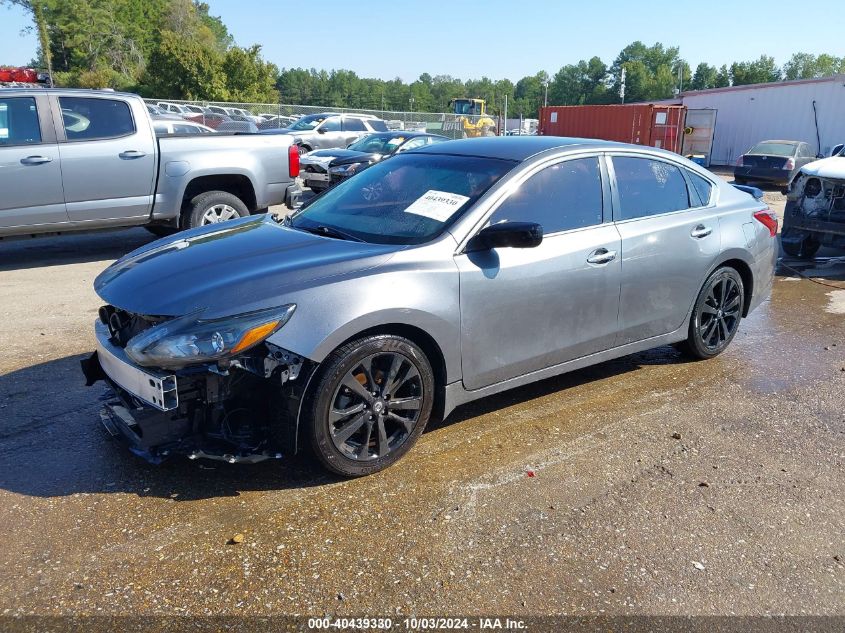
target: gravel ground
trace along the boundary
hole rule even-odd
[[[0,615],[41,614],[229,615],[304,614],[541,614],[686,615],[845,614],[845,327],[845,260],[822,256],[810,265],[784,262],[769,300],[745,321],[729,351],[709,362],[687,362],[671,348],[660,348],[522,388],[463,407],[426,432],[410,455],[386,472],[355,481],[334,480],[303,459],[238,466],[175,460],[154,468],[116,446],[100,428],[96,417],[102,387],[84,388],[77,362],[93,349],[92,323],[100,303],[90,287],[95,276],[113,259],[151,239],[142,229],[0,244],[0,555]],[[774,209],[782,211],[782,195],[769,194]]]

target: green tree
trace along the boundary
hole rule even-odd
[[[762,55],[757,60],[749,62],[734,62],[730,67],[731,85],[744,85],[761,83],[776,82],[781,80],[781,71],[776,65],[772,56]]]
[[[202,100],[227,100],[229,96],[226,86],[226,77],[223,71],[223,56],[216,50],[191,39],[184,38],[172,31],[166,31],[161,34],[161,42],[151,55],[142,86],[142,93],[160,98]]]
[[[715,66],[711,66],[706,63],[702,62],[696,68],[690,84],[690,89],[695,90],[701,90],[715,88],[717,84],[717,77],[718,71]]]
[[[222,71],[225,77],[226,92],[231,100],[240,102],[257,103],[278,103],[279,93],[275,86],[279,74],[278,69],[274,64],[265,61],[260,57],[261,46],[255,45],[249,48],[232,47],[225,52],[222,64]]]
[[[715,87],[720,88],[727,87],[731,85],[731,79],[730,72],[727,65],[722,65],[719,69],[716,75]]]
[[[789,80],[814,78],[831,76],[845,71],[845,58],[841,58],[827,54],[816,55],[800,52],[794,54],[784,65],[783,69],[784,79]]]
[[[53,71],[47,18],[45,15],[45,0],[0,0],[0,6],[7,5],[20,7],[29,13],[32,17],[38,37],[40,54],[47,68],[51,84],[53,80]]]
[[[665,47],[659,42],[649,47],[638,40],[622,49],[611,67],[610,72],[613,77],[613,92],[619,94],[621,72],[624,67],[626,74],[625,102],[632,102],[671,98],[677,85],[678,70],[680,67],[686,84],[689,80],[689,67],[679,58],[679,49],[675,47]]]

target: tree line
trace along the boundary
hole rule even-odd
[[[210,14],[208,4],[195,0],[0,0],[0,7],[5,4],[19,6],[31,15],[39,43],[38,57],[31,64],[48,70],[57,86],[127,90],[157,98],[255,102],[277,102],[279,97],[275,85],[280,73],[276,66],[262,59],[260,46],[238,47],[221,19]]]
[[[0,4],[18,5],[31,14],[39,43],[39,56],[32,64],[49,69],[57,86],[125,89],[155,98],[296,104],[365,109],[438,112],[447,110],[450,99],[461,96],[485,99],[492,114],[502,114],[506,97],[510,116],[536,117],[539,107],[546,101],[551,105],[609,104],[622,102],[624,73],[624,103],[669,99],[679,90],[694,90],[827,76],[845,72],[845,58],[827,54],[796,53],[780,68],[770,55],[718,67],[702,62],[693,70],[679,55],[679,48],[656,43],[650,46],[638,41],[625,46],[610,64],[597,57],[565,65],[550,77],[544,70],[517,80],[483,78],[464,80],[450,76],[424,74],[410,83],[397,79],[361,78],[352,70],[282,69],[262,58],[260,46],[238,47],[221,19],[210,14],[209,4],[193,0],[0,0]]]

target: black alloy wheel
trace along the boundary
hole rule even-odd
[[[430,365],[423,352],[411,341],[398,336],[380,335],[357,340],[336,350],[325,362],[321,380],[316,388],[310,422],[313,448],[320,461],[331,470],[344,476],[359,476],[386,468],[407,452],[424,429],[432,409],[434,378]]]
[[[738,330],[744,306],[745,292],[741,276],[733,267],[722,267],[714,272],[705,283],[697,299],[690,322],[688,338],[681,347],[695,357],[705,359],[714,357],[726,349]]]

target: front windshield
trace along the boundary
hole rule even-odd
[[[437,237],[473,205],[477,199],[516,164],[512,161],[477,157],[407,153],[377,164],[330,189],[292,216],[289,224],[295,228],[316,230],[324,226],[368,242],[386,244],[420,244]]]
[[[796,148],[796,144],[764,142],[761,142],[754,146],[747,154],[754,155],[783,156],[792,156],[795,152]]]
[[[296,123],[292,125],[289,129],[297,131],[307,131],[315,129],[320,123],[324,121],[327,117],[323,115],[312,115],[300,118]]]
[[[374,134],[367,136],[348,146],[349,150],[367,153],[388,154],[393,152],[405,141],[407,136],[392,134]]]

